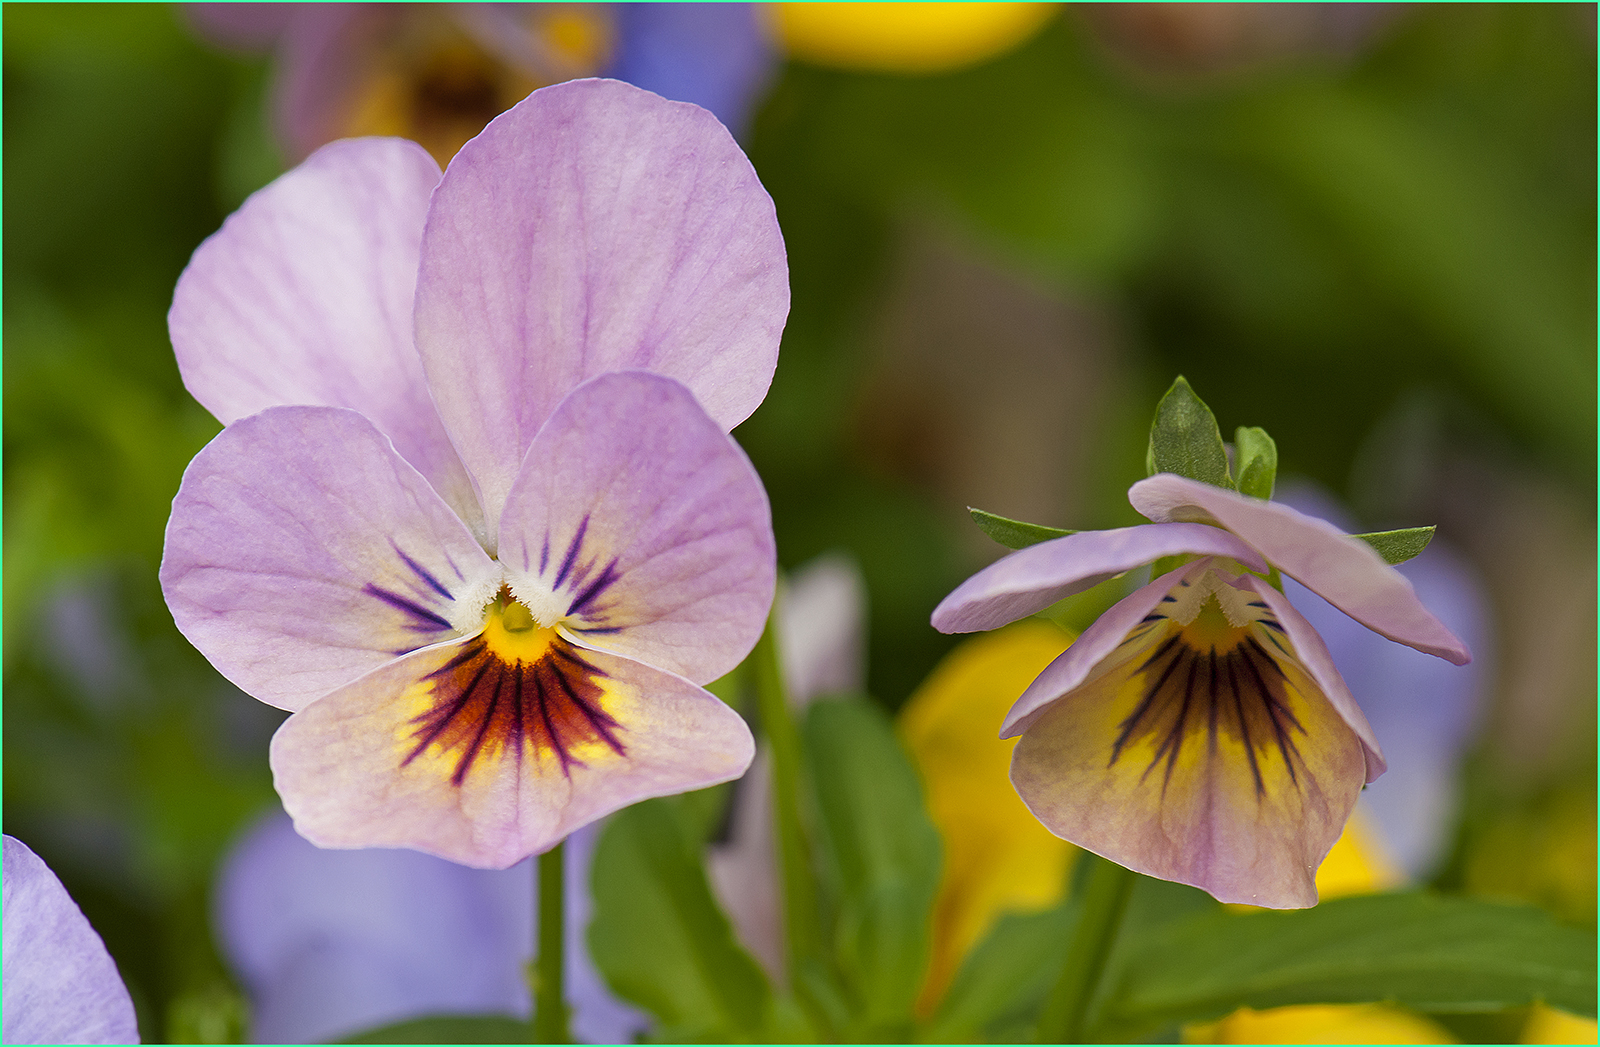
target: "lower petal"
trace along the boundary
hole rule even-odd
[[[500,868],[549,848],[578,828],[637,800],[709,786],[742,775],[753,756],[753,738],[741,717],[709,693],[679,677],[619,656],[579,649],[553,637],[547,650],[523,660],[504,658],[480,636],[403,657],[297,712],[277,732],[270,751],[276,786],[299,831],[319,846],[337,848],[398,846],[414,848],[471,866]]]
[[[1013,756],[1011,779],[1032,812],[1054,833],[1139,872],[1200,887],[1223,901],[1286,908],[1316,904],[1315,871],[1342,831],[1365,779],[1362,743],[1305,671],[1293,661],[1267,654],[1262,646],[1203,651],[1188,644],[1179,629],[1141,659],[1134,659],[1069,693],[1043,712],[1022,736]]]

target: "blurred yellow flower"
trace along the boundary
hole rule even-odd
[[[1593,1018],[1582,1018],[1539,1003],[1532,1007],[1519,1039],[1522,1044],[1594,1044],[1600,1036],[1600,1026]]]
[[[1034,35],[1057,11],[1059,5],[1046,3],[781,3],[773,5],[775,26],[785,51],[792,57],[822,65],[905,73],[929,73],[962,68],[1009,51]]]
[[[946,860],[934,914],[932,957],[919,1006],[930,1009],[948,985],[963,957],[1005,911],[1043,910],[1060,900],[1074,847],[1048,832],[1025,807],[1008,779],[1013,740],[999,740],[997,730],[1006,712],[1032,680],[1069,645],[1073,636],[1051,623],[1032,619],[963,642],[937,666],[902,710],[900,732],[923,779],[932,820],[942,836]]]
[[[1259,1011],[1243,1008],[1216,1022],[1185,1028],[1184,1043],[1381,1044],[1438,1044],[1459,1042],[1443,1026],[1427,1018],[1389,1005],[1370,1004],[1366,1005],[1317,1005],[1282,1007]]]

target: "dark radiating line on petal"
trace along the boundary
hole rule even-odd
[[[550,698],[541,675],[536,675],[536,685],[539,697],[539,714],[545,730],[545,735],[554,749],[562,767],[563,774],[570,778],[570,758],[563,740],[555,727],[550,710]]]
[[[484,651],[486,647],[485,641],[480,637],[476,637],[470,641],[450,659],[438,668],[427,674],[427,678],[436,677],[455,669],[476,657]]]
[[[1160,602],[1164,603],[1169,602],[1177,602],[1176,597],[1170,595],[1163,596]]]
[[[441,596],[448,600],[454,601],[453,594],[439,582],[437,578],[392,542],[391,544],[395,551],[411,570]]]
[[[407,598],[368,582],[364,587],[364,591],[391,606],[413,616],[420,621],[431,623],[431,627],[412,623],[408,628],[420,631],[448,630],[452,628],[447,620]]]
[[[1114,765],[1126,743],[1157,699],[1166,681],[1173,671],[1190,653],[1186,647],[1179,647],[1157,681],[1146,689],[1145,695],[1134,711],[1119,724],[1120,731],[1107,766]],[[1157,655],[1173,648],[1176,640],[1175,636]],[[1144,671],[1154,660],[1154,656],[1139,671]]]
[[[570,700],[586,718],[590,724],[620,756],[625,752],[623,745],[611,734],[611,728],[620,728],[620,723],[603,711],[594,707],[577,693],[565,676],[558,674],[558,682]]]
[[[1255,679],[1259,692],[1262,708],[1266,713],[1290,776],[1291,784],[1299,785],[1289,751],[1285,744],[1285,736],[1282,726],[1274,712],[1275,701],[1263,675],[1260,670],[1257,659],[1247,656],[1243,660]],[[1282,671],[1258,645],[1254,644],[1251,637],[1251,645],[1260,658],[1266,659],[1279,674],[1280,678],[1284,678]]]
[[[439,706],[414,718],[412,722],[427,722],[426,728],[419,732],[422,736],[413,750],[402,763],[402,767],[408,765],[452,724],[457,716],[473,698],[479,684],[491,667],[486,661],[477,667],[473,675],[455,698],[444,704],[442,714]]]
[[[1269,605],[1261,601],[1252,601],[1247,604],[1247,606],[1260,609],[1267,609]]]
[[[1181,642],[1180,636],[1175,635],[1171,637],[1146,660],[1135,672],[1145,672],[1158,660]]]
[[[451,779],[453,785],[460,786],[482,747],[491,726],[494,722],[504,680],[504,673],[495,673],[487,711],[483,714],[476,733],[469,748],[460,758]]]
[[[1218,725],[1218,716],[1221,703],[1220,698],[1217,658],[1215,648],[1208,653],[1208,670],[1211,700],[1209,704],[1208,735],[1208,752],[1214,755],[1217,749]]]
[[[1243,746],[1248,757],[1255,784],[1258,799],[1265,794],[1264,781],[1251,737],[1236,670],[1236,659],[1228,658],[1228,674],[1234,697],[1234,704],[1238,725],[1242,736]]]
[[[548,564],[550,548],[549,541],[549,533],[547,531],[543,539],[540,556],[539,573],[541,577],[546,569]]]
[[[1142,618],[1140,624],[1148,623],[1157,621],[1166,620],[1167,616],[1158,612],[1154,612]]]
[[[603,635],[614,634],[623,631],[623,627],[619,626],[597,627],[577,627],[569,627],[572,632],[584,634]]]
[[[613,558],[600,574],[569,606],[567,614],[582,614],[590,603],[604,592],[620,578],[620,574],[616,572],[618,558]]]
[[[1182,743],[1189,711],[1193,700],[1199,664],[1199,657],[1190,653],[1188,677],[1182,690],[1182,698],[1177,719],[1144,772],[1146,776],[1164,756],[1168,759],[1162,785],[1163,796],[1170,781]]]
[[[1277,621],[1271,618],[1263,617],[1258,620],[1262,625],[1274,630],[1281,634],[1286,634],[1284,627]]]
[[[608,678],[610,674],[589,662],[569,646],[564,644],[558,646],[552,645],[551,653],[576,666],[582,673],[603,678]]]
[[[1253,650],[1260,660],[1265,662],[1269,665],[1279,678],[1287,679],[1286,675],[1273,657],[1263,648],[1254,636],[1247,636],[1244,643]]]
[[[585,514],[578,528],[566,553],[562,564],[553,582],[553,587],[559,589],[574,566],[578,553],[582,545],[589,521],[589,514]]]

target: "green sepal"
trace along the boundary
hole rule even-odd
[[[1075,530],[1062,529],[1015,520],[968,506],[968,511],[974,521],[986,535],[1007,548],[1020,549],[1045,541],[1077,533]]]
[[[1419,527],[1351,535],[1371,545],[1388,564],[1395,565],[1405,562],[1420,554],[1429,544],[1436,530],[1434,526]]]
[[[1261,1008],[1306,1004],[1389,1002],[1423,1012],[1462,1013],[1503,1011],[1541,1001],[1586,1017],[1595,1013],[1596,947],[1594,932],[1565,926],[1537,907],[1415,892],[1337,898],[1310,909],[1239,914],[1220,910],[1134,936],[1108,973],[1102,1005],[1086,1042],[1128,1042],[1176,1024],[1216,1019],[1241,1006]]]
[[[1261,427],[1238,427],[1235,436],[1236,489],[1239,493],[1269,501],[1274,489],[1278,458],[1275,442]]]
[[[1213,413],[1194,392],[1184,377],[1179,376],[1160,401],[1151,429],[1146,461],[1148,475],[1171,473],[1219,487],[1232,488],[1226,448]]]
[[[491,1044],[532,1042],[530,1022],[505,1015],[470,1015],[444,1014],[420,1017],[372,1029],[338,1041],[344,1044]]]

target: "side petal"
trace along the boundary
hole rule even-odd
[[[1307,673],[1291,661],[1260,653],[1201,651],[1169,642],[1150,660],[1127,660],[1050,704],[1023,734],[1013,754],[1011,779],[1028,807],[1051,832],[1138,872],[1203,888],[1221,901],[1284,908],[1311,906],[1318,900],[1313,874],[1339,837],[1362,788],[1364,761],[1361,743]]]
[[[1047,705],[1078,687],[1098,666],[1115,652],[1134,629],[1179,582],[1198,576],[1212,565],[1208,557],[1169,572],[1125,597],[1103,614],[1037,676],[1007,713],[1000,729],[1000,739],[1015,737],[1027,729]]]
[[[624,371],[589,380],[563,401],[530,450],[501,518],[501,556],[514,594],[545,624],[556,624],[584,647],[618,653],[705,684],[736,667],[760,637],[773,596],[777,564],[768,503],[758,476],[736,443],[704,412],[686,387],[658,375]]]
[[[8,835],[3,838],[3,983],[3,1040],[10,1044],[88,1043],[105,1044],[139,1043],[139,1035],[132,1002],[115,964],[101,940],[53,872],[22,842]]]
[[[1370,783],[1385,772],[1386,764],[1374,732],[1336,667],[1323,639],[1284,595],[1262,580],[1247,575],[1235,580],[1239,586],[1250,588],[1268,605],[1284,627],[1297,654],[1334,708],[1361,741],[1366,763],[1366,781]]]
[[[714,785],[743,775],[754,754],[753,738],[741,717],[709,693],[678,676],[614,655],[567,648],[536,664],[499,662],[469,640],[431,647],[392,662],[297,712],[276,732],[269,753],[277,790],[301,834],[323,848],[409,847],[475,867],[502,868],[551,847],[577,829],[638,800]]]
[[[416,339],[442,417],[476,482],[489,520],[496,518],[533,438],[564,396],[585,379],[610,371],[641,368],[685,382],[725,431],[745,419],[766,396],[789,303],[786,257],[772,202],[736,143],[710,113],[615,81],[583,79],[541,89],[495,120],[456,155],[439,186],[424,235],[417,296]]]
[[[1160,474],[1132,485],[1128,497],[1135,509],[1156,522],[1199,519],[1219,524],[1245,540],[1273,564],[1379,634],[1460,665],[1472,659],[1467,647],[1422,604],[1409,582],[1364,542],[1343,533],[1325,521],[1307,516],[1286,505],[1252,498],[1172,474]]]
[[[1193,523],[1163,523],[1103,531],[1080,532],[1031,546],[1010,554],[966,580],[936,607],[931,622],[940,632],[953,633],[992,629],[1035,613],[1066,596],[1080,592],[1118,574],[1168,555],[1207,554],[1233,557],[1250,568],[1265,571],[1267,566],[1251,548],[1221,529]]]
[[[160,574],[163,591],[180,631],[230,680],[263,702],[293,711],[396,656],[478,627],[503,574],[429,484],[364,417],[346,409],[278,406],[229,426],[191,461],[173,504]]]
[[[310,405],[352,408],[368,417],[463,516],[478,512],[470,484],[433,405],[412,338],[412,313],[422,232],[430,196],[441,175],[435,162],[414,142],[373,137],[332,143],[254,195],[197,249],[177,284],[167,322],[180,370],[189,392],[225,425],[274,405]]]

